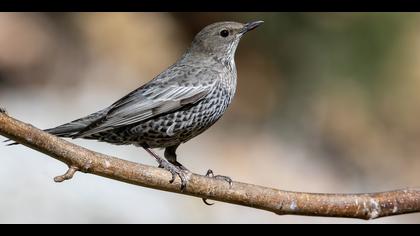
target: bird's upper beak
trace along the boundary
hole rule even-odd
[[[245,33],[250,31],[256,28],[261,25],[261,24],[265,22],[263,21],[254,21],[246,23],[240,32],[241,35],[245,34]]]

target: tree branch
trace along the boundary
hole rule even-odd
[[[168,183],[172,175],[168,172],[158,168],[135,163],[91,151],[44,132],[28,124],[23,123],[7,115],[4,110],[0,108],[0,134],[33,149],[37,150],[65,163],[70,167],[67,173],[54,179],[58,183],[72,178],[77,171],[88,173],[132,184],[155,189],[188,195],[266,210],[281,215],[289,214],[296,215],[340,217],[367,219],[373,219],[381,217],[416,212],[420,212],[420,191],[415,189],[396,190],[387,192],[366,194],[325,194],[292,192],[279,190],[245,183],[233,182],[231,186],[223,180],[218,180],[195,174],[190,174],[188,184],[185,190],[181,192],[179,178],[172,184]]]

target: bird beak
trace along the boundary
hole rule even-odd
[[[243,28],[240,32],[241,35],[245,34],[245,33],[250,31],[256,28],[261,25],[261,24],[265,22],[263,21],[251,21],[253,22],[249,22],[245,24]]]

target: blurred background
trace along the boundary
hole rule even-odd
[[[235,180],[288,190],[333,193],[373,192],[420,186],[420,172],[420,14],[410,13],[0,13],[0,103],[12,116],[41,128],[50,128],[102,109],[151,79],[173,63],[189,45],[195,33],[208,24],[218,21],[232,20],[236,21],[265,20],[263,26],[245,36],[240,43],[236,55],[238,74],[238,90],[233,103],[222,119],[206,132],[180,147],[178,154],[181,162],[195,172],[204,174],[210,167],[218,174],[228,175]],[[6,147],[0,145],[0,223],[366,223],[360,220],[289,216],[279,216],[259,210],[217,202],[213,207],[205,206],[200,199],[138,187],[90,175],[77,173],[73,180],[56,185],[52,178],[67,171],[65,165],[23,146]],[[139,148],[115,146],[94,141],[74,140],[79,145],[125,159],[152,165],[157,165],[148,154]],[[420,223],[420,213],[376,220],[368,223]]]

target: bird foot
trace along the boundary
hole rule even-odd
[[[170,161],[168,162],[175,166],[179,168],[181,170],[186,172],[190,172],[187,168],[178,162],[176,161],[174,162]],[[158,167],[160,168],[163,168],[160,163]]]
[[[173,183],[175,180],[176,176],[179,176],[181,180],[181,191],[185,189],[188,181],[187,178],[185,171],[186,172],[182,167],[175,166],[175,165],[163,159],[159,161],[159,168],[162,168],[168,171],[172,174],[172,177],[169,183]]]
[[[233,182],[231,178],[227,176],[219,175],[214,175],[213,171],[210,169],[209,169],[206,174],[205,176],[208,177],[213,178],[219,180],[223,180],[229,183],[229,186],[232,187],[232,184]]]
[[[210,168],[205,175],[207,177],[216,179],[225,181],[229,183],[229,187],[232,187],[233,182],[231,178],[227,176],[219,175],[214,175],[213,171]],[[207,199],[205,198],[202,199],[205,204],[210,206],[215,204],[213,203],[208,203]]]

